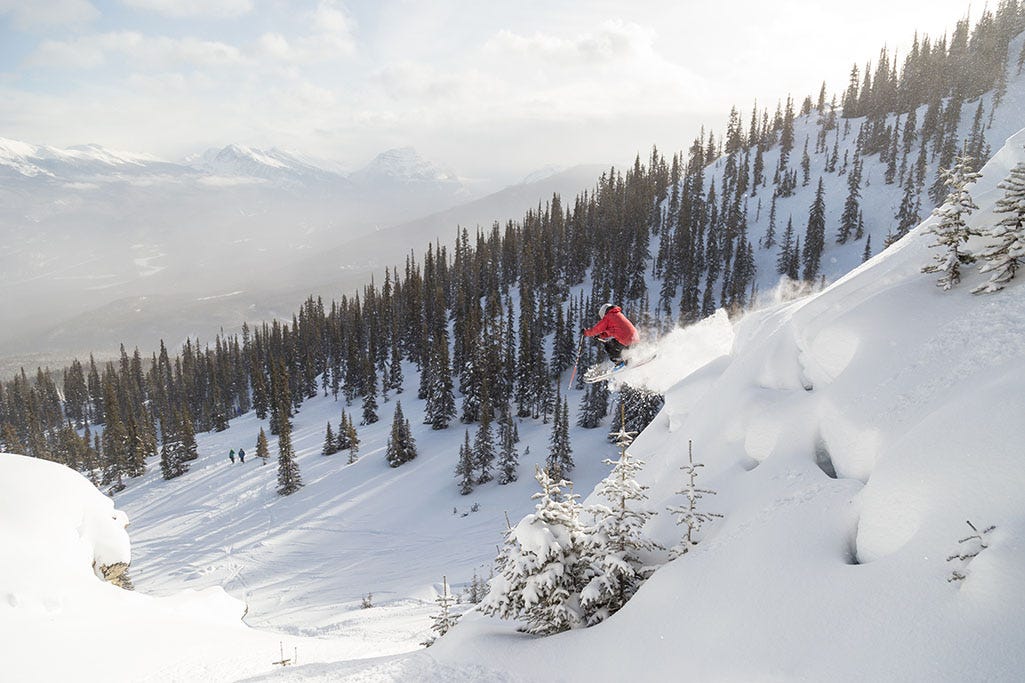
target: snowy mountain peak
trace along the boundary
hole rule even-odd
[[[323,180],[332,179],[337,180],[334,173],[307,162],[294,155],[275,148],[267,150],[236,144],[231,144],[219,149],[210,149],[201,156],[185,160],[191,165],[201,170],[222,175],[239,176],[249,176],[268,179],[292,176]]]
[[[389,149],[379,154],[368,164],[361,169],[353,173],[351,177],[362,182],[366,181],[385,180],[393,182],[416,183],[458,183],[458,177],[452,172],[435,166],[426,160],[412,147],[407,147]]]
[[[32,144],[0,137],[0,166],[5,166],[25,177],[44,176],[57,177],[63,175],[79,175],[84,172],[106,172],[123,170],[127,167],[141,167],[151,164],[159,164],[163,161],[152,155],[108,149],[100,145],[92,144],[74,146],[64,149],[49,146]]]

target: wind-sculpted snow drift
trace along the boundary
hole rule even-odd
[[[40,681],[229,680],[267,670],[280,651],[278,636],[253,631],[241,622],[246,606],[217,587],[159,598],[117,588],[99,578],[100,567],[131,560],[126,516],[82,476],[61,464],[0,452],[0,640],[4,645],[3,681]],[[353,653],[323,641],[291,639],[309,660],[349,657]]]

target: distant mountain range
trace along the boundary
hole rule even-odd
[[[555,192],[572,195],[591,186],[601,167],[580,167],[561,173],[545,168],[528,182],[485,196],[450,170],[439,168],[408,147],[386,151],[354,171],[287,151],[230,145],[178,161],[89,145],[63,149],[0,138],[0,291],[0,369],[9,369],[12,362],[33,365],[67,357],[114,350],[121,341],[145,349],[162,337],[175,346],[189,334],[210,337],[218,328],[235,329],[242,323],[288,313],[311,292],[332,295],[341,288],[355,288],[376,271],[399,262],[412,241],[420,246],[437,239],[450,243],[457,227],[517,219]]]
[[[293,189],[320,189],[330,185],[337,191],[355,191],[417,188],[419,192],[432,193],[439,198],[469,197],[473,194],[454,171],[439,168],[423,158],[411,146],[384,151],[363,167],[347,173],[326,162],[314,161],[296,153],[273,148],[267,150],[234,144],[188,157],[179,162],[164,160],[152,155],[112,150],[96,145],[83,145],[63,149],[0,138],[0,176],[9,179],[33,179],[69,183],[88,181],[95,182],[114,182],[142,178],[189,179],[210,184],[228,184],[225,180],[264,181]]]

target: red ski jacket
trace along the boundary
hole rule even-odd
[[[598,336],[603,339],[614,338],[624,346],[628,346],[639,341],[639,335],[635,327],[622,313],[622,309],[617,306],[611,306],[603,318],[593,327],[584,331],[585,335],[589,337]]]

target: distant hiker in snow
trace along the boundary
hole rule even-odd
[[[238,456],[240,464],[244,463],[245,453],[244,449],[240,448],[238,452]]]
[[[229,458],[232,464],[234,464],[235,460],[235,453],[234,449],[231,449],[229,453]]]
[[[603,344],[607,357],[618,367],[626,364],[621,355],[623,350],[639,340],[639,335],[635,327],[623,314],[621,308],[610,303],[600,305],[599,312],[601,318],[597,324],[590,328],[581,330],[582,335],[589,337],[597,337]]]

